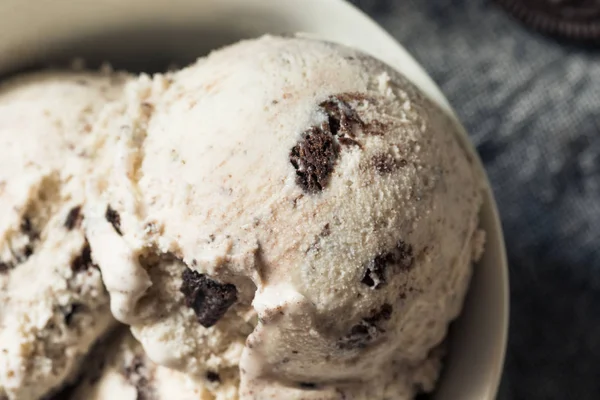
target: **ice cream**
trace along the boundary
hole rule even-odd
[[[111,340],[99,346],[94,350],[86,367],[86,372],[83,378],[76,387],[63,394],[63,399],[78,400],[137,400],[142,399],[165,400],[226,400],[234,397],[237,390],[237,382],[227,382],[217,375],[211,376],[211,381],[198,381],[187,375],[164,367],[158,366],[148,359],[141,346],[128,332],[118,331]],[[214,397],[205,387],[218,384],[223,388],[228,386],[228,390],[222,389],[223,397]]]
[[[0,399],[36,399],[55,390],[77,375],[79,363],[94,341],[116,322],[110,314],[108,294],[104,288],[100,272],[92,263],[89,247],[81,225],[85,200],[84,181],[86,175],[88,154],[85,143],[99,114],[106,103],[119,98],[126,75],[109,73],[63,72],[43,72],[10,80],[0,86]]]
[[[380,62],[348,47],[296,37],[266,37],[229,46],[176,73],[141,78],[127,87],[123,101],[111,107],[95,130],[95,176],[88,188],[85,225],[93,257],[102,272],[115,317],[130,326],[153,362],[199,377],[240,372],[240,399],[411,399],[419,392],[432,390],[439,372],[441,352],[436,347],[443,341],[449,323],[459,314],[472,270],[483,244],[483,234],[477,229],[482,182],[457,139],[455,123],[398,73]],[[220,393],[218,385],[209,390]]]

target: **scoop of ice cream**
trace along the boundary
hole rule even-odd
[[[0,87],[0,399],[36,399],[56,389],[75,374],[80,360],[94,341],[115,323],[110,313],[108,295],[102,283],[100,272],[92,263],[89,247],[82,228],[85,172],[87,167],[85,141],[104,105],[119,97],[126,76],[113,73],[45,72],[12,79]]]
[[[75,388],[69,390],[69,394],[63,393],[63,399],[67,398],[73,400],[137,400],[142,399],[165,400],[231,400],[237,396],[237,382],[227,381],[225,377],[215,374],[204,380],[196,380],[185,374],[154,364],[146,355],[141,346],[132,336],[129,332],[118,331],[111,339],[95,348],[90,355],[89,361],[85,368],[86,372]],[[219,386],[218,394],[214,395],[205,388]]]
[[[439,355],[430,351],[442,341],[449,323],[459,313],[475,259],[482,247],[482,235],[477,228],[481,194],[480,179],[457,139],[455,123],[396,71],[354,49],[307,39],[266,37],[229,46],[170,76],[143,77],[128,87],[126,100],[112,111],[115,128],[98,130],[100,159],[95,182],[90,188],[90,218],[86,218],[88,238],[111,295],[111,308],[117,318],[130,325],[152,360],[194,374],[240,366],[242,399],[276,399],[411,398],[420,390],[430,391],[439,371]],[[148,257],[168,262],[147,263]]]
[[[145,218],[137,200],[141,193],[137,185],[139,164],[144,156],[143,139],[146,126],[156,111],[159,99],[172,82],[170,76],[158,76],[153,81],[145,76],[125,89],[125,101],[109,106],[103,119],[97,126],[95,150],[95,168],[100,178],[89,187],[92,200],[86,210],[87,231],[95,261],[103,266],[103,279],[111,295],[111,310],[117,319],[130,325],[134,334],[142,343],[150,358],[158,364],[184,371],[199,378],[214,373],[222,375],[237,374],[245,340],[255,327],[256,319],[251,303],[255,287],[251,280],[241,275],[232,278],[233,284],[226,284],[204,275],[200,277],[187,267],[177,249],[163,251],[164,247],[158,244],[161,226],[154,220]],[[124,196],[112,198],[115,189]]]

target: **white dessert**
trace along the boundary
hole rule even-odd
[[[113,73],[61,72],[44,72],[13,79],[0,85],[0,399],[21,400],[37,399],[57,389],[77,375],[81,360],[95,340],[115,323],[109,308],[109,298],[101,279],[100,271],[92,263],[89,247],[81,224],[85,199],[84,181],[89,173],[88,154],[85,144],[99,115],[105,104],[119,97],[127,76]]]
[[[460,313],[473,265],[482,250],[483,234],[477,229],[481,195],[481,179],[458,142],[455,123],[396,71],[353,49],[307,39],[265,37],[224,48],[180,71],[151,78],[144,76],[127,87],[125,99],[110,108],[95,129],[95,176],[89,190],[85,224],[94,259],[103,273],[115,318],[129,325],[153,362],[198,377],[240,371],[239,399],[411,399],[419,391],[432,391],[439,372],[440,354],[434,350],[444,339],[449,323]],[[219,386],[209,389],[219,395]]]

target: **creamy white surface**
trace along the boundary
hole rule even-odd
[[[89,265],[75,270],[71,267],[82,254],[87,242],[79,220],[75,221],[71,229],[65,225],[70,211],[85,203],[84,184],[88,158],[86,143],[96,119],[106,103],[119,97],[127,76],[113,73],[61,72],[56,71],[33,74],[13,79],[0,85],[0,262],[5,264],[0,276],[0,398],[31,400],[57,389],[77,374],[80,361],[94,341],[115,323],[110,313],[108,294],[104,288],[99,270]]]
[[[114,315],[130,325],[154,361],[194,374],[202,374],[207,368],[226,369],[241,365],[241,399],[287,398],[291,399],[412,398],[418,385],[430,391],[439,371],[439,357],[429,352],[444,339],[448,323],[458,315],[471,273],[471,265],[482,247],[482,235],[477,229],[481,193],[480,180],[456,139],[454,123],[400,75],[379,62],[347,48],[303,39],[266,37],[225,48],[175,74],[141,78],[127,88],[126,100],[112,108],[110,118],[97,129],[99,158],[95,183],[88,188],[92,200],[87,228],[92,249],[119,248],[109,259],[95,251],[95,258],[106,278]],[[343,146],[327,185],[320,193],[307,193],[297,184],[295,171],[289,160],[290,151],[311,126],[321,126],[328,118],[318,105],[334,96],[359,93],[346,103],[366,124],[352,127],[360,146]],[[206,329],[196,323],[193,312],[183,304],[176,269],[184,266],[237,286],[240,299],[214,327]],[[388,265],[385,285],[377,290],[362,283],[367,264],[398,247],[399,241],[410,247],[414,261],[410,270]],[[392,314],[368,327],[372,341],[346,349],[340,343],[353,329],[389,305]],[[138,261],[147,252],[177,255],[184,263],[160,265],[153,278],[148,266]],[[109,204],[120,214],[123,237],[119,235],[101,215]],[[375,168],[374,160],[384,153],[397,166],[383,175]],[[371,130],[378,125],[385,127],[376,135]]]
[[[165,400],[227,400],[233,398],[231,393],[237,391],[237,382],[231,382],[222,377],[221,382],[217,383],[193,378],[180,372],[156,365],[146,355],[141,345],[133,337],[130,333],[121,331],[99,349],[94,350],[94,354],[99,359],[92,360],[82,380],[69,396],[69,400],[137,400],[142,399]],[[222,388],[219,395],[213,395],[206,387],[218,385]]]

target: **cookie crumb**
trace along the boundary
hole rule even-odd
[[[358,147],[362,149],[362,145],[357,141],[354,139],[347,137],[340,137],[338,140],[340,144],[344,145],[345,146],[354,146]]]
[[[64,226],[67,230],[71,230],[75,228],[80,226],[82,218],[81,217],[81,205],[80,205],[73,207],[69,212],[65,221]]]
[[[84,305],[80,303],[73,303],[66,307],[63,307],[61,310],[63,314],[65,322],[67,326],[70,326],[73,320],[73,317],[79,312],[85,309]]]
[[[219,382],[221,381],[220,377],[218,373],[212,371],[208,371],[206,374],[206,379],[210,382]]]
[[[107,221],[111,224],[117,233],[121,236],[122,236],[121,225],[121,221],[120,216],[117,211],[116,211],[109,205],[108,205],[105,213],[105,217]]]
[[[348,335],[345,336],[338,340],[337,344],[338,348],[346,350],[359,349],[365,348],[386,331],[381,326],[384,321],[388,321],[391,317],[394,308],[389,304],[385,303],[378,309],[371,310],[370,316],[364,318],[357,324],[352,327]]]
[[[180,290],[185,296],[185,304],[194,310],[199,323],[204,327],[208,328],[216,324],[225,313],[237,300],[237,290],[235,286],[231,284],[223,284],[211,279],[204,275],[190,269],[186,268],[182,275],[182,282]]]
[[[317,384],[316,383],[308,382],[299,382],[298,385],[303,389],[315,389],[317,388]]]
[[[11,263],[0,261],[0,274],[4,274],[9,272],[8,271],[14,268],[14,267]]]
[[[306,192],[312,194],[322,191],[328,183],[330,176],[334,169],[335,164],[339,155],[339,148],[331,133],[316,127],[312,127],[304,133],[302,139],[292,149],[289,156],[290,162],[296,170],[296,183]]]
[[[385,175],[390,173],[397,169],[398,165],[395,159],[389,154],[380,153],[372,157],[372,162],[374,167],[376,171],[379,175]]]
[[[367,98],[357,93],[342,93],[329,98],[318,105],[319,111],[326,115],[327,120],[319,126],[311,126],[305,131],[297,144],[291,149],[289,157],[290,162],[296,171],[296,182],[307,193],[314,194],[323,190],[327,185],[340,153],[340,145],[362,147],[360,143],[356,140],[354,131],[355,127],[365,128],[365,124],[357,113],[350,105],[349,101],[363,101]]]
[[[395,248],[388,252],[378,255],[371,261],[367,265],[363,276],[361,282],[366,285],[375,289],[381,288],[387,282],[386,271],[390,265],[397,267],[402,271],[407,271],[411,269],[414,263],[413,247],[401,240],[397,242],[397,243]]]
[[[94,265],[91,258],[91,249],[87,239],[80,255],[74,258],[71,264],[71,268],[73,272],[77,273],[78,272],[84,271],[88,269]]]
[[[39,234],[34,231],[33,225],[30,218],[25,216],[21,222],[21,224],[20,228],[21,232],[28,236],[31,240],[39,238]]]
[[[147,368],[142,357],[135,355],[131,361],[123,366],[122,375],[135,387],[137,394],[136,400],[151,400],[154,396],[154,390],[150,383]]]

